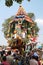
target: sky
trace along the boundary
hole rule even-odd
[[[35,15],[35,21],[36,21],[38,26],[40,29],[38,35],[39,35],[37,39],[37,41],[43,43],[43,0],[32,0],[29,2],[26,0],[24,0],[21,5],[22,5],[27,13],[34,13]],[[8,45],[7,42],[7,41],[4,37],[4,35],[2,31],[2,25],[5,20],[6,19],[7,19],[12,16],[16,14],[18,9],[20,5],[21,4],[16,4],[18,3],[14,2],[13,6],[9,7],[5,6],[5,0],[0,0],[0,45]]]

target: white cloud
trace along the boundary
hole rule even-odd
[[[3,35],[2,31],[0,31],[0,45],[6,45],[4,46],[8,45],[7,42],[7,41],[4,37],[4,33]]]
[[[35,20],[38,24],[43,25],[43,19],[37,19]]]
[[[39,29],[39,34],[38,41],[43,43],[43,19],[37,19],[34,21],[38,23],[37,24],[40,30]]]

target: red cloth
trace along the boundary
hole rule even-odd
[[[35,37],[31,38],[31,41],[35,42],[37,39],[38,38]]]
[[[38,61],[38,65],[41,65],[41,63],[42,62]]]
[[[3,61],[2,64],[5,65],[10,65],[7,61]]]

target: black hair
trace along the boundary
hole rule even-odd
[[[8,55],[11,55],[11,51],[8,51]]]
[[[38,61],[38,56],[34,56],[33,54],[32,58]]]
[[[2,59],[4,61],[6,61],[6,56],[3,56]]]

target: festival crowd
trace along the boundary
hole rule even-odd
[[[0,51],[0,65],[42,65],[40,61],[38,53],[35,51],[31,51],[27,53],[24,53],[22,56],[18,50],[17,49],[15,53],[13,50],[7,50],[3,49],[1,50]]]

